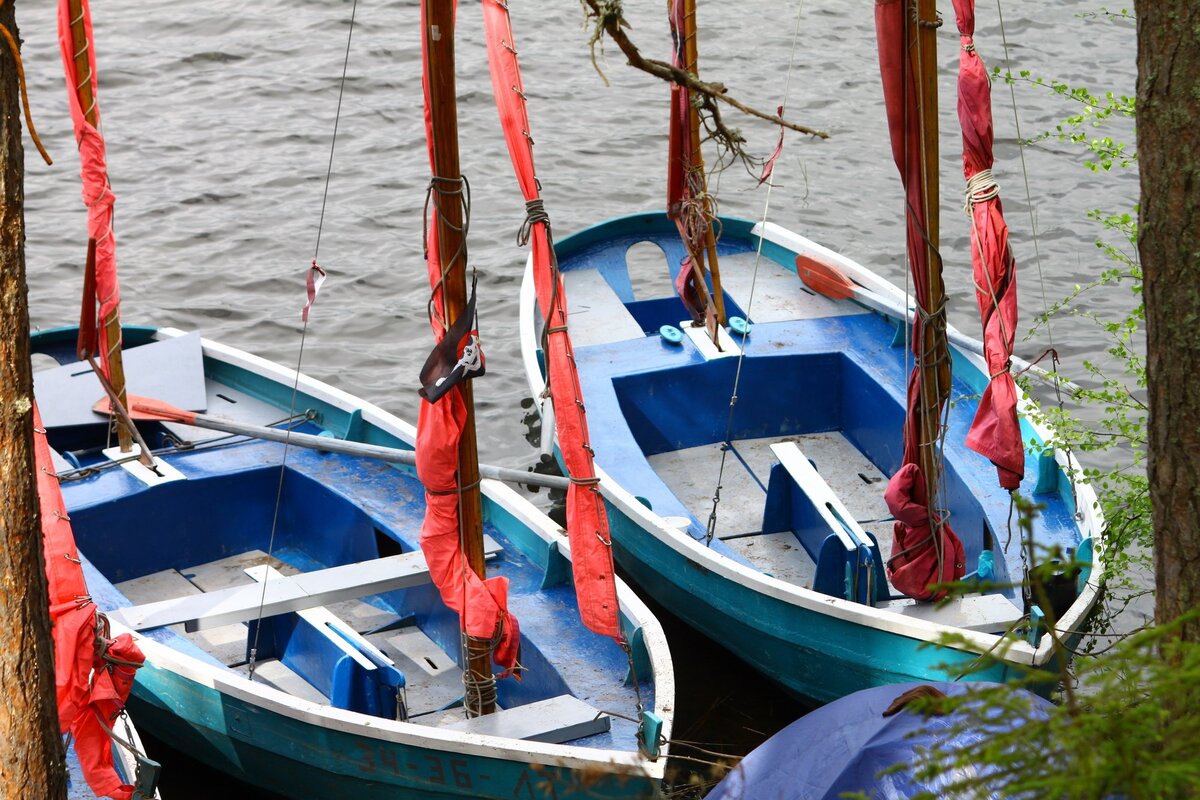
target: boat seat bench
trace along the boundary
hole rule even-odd
[[[805,456],[795,441],[783,441],[769,446],[779,463],[773,466],[770,474],[762,525],[763,534],[791,530],[816,563],[812,589],[837,597],[870,605],[890,597],[878,544],[870,534],[861,528],[829,485]]]
[[[257,644],[256,658],[275,658],[327,698],[333,707],[391,719],[408,717],[402,698],[402,691],[406,684],[405,674],[396,667],[395,662],[323,605],[263,619],[252,626],[247,641],[248,651],[252,642]],[[255,581],[255,588],[287,577],[268,564],[245,568],[245,573]]]
[[[211,592],[153,602],[115,610],[109,614],[110,618],[136,631],[183,623],[186,631],[191,632],[320,606],[425,584],[431,581],[424,555],[419,550],[406,553],[267,580],[265,585],[247,584]],[[490,558],[502,551],[500,546],[492,537],[484,536],[485,557]]]
[[[571,695],[563,695],[497,711],[484,716],[462,720],[443,726],[447,729],[470,733],[500,736],[531,741],[560,744],[607,731],[612,727],[610,717],[587,703]]]
[[[1021,610],[1001,594],[968,594],[945,606],[891,596],[877,540],[857,523],[833,491],[793,440],[770,445],[779,462],[772,469],[764,514],[763,532],[793,531],[818,566],[812,583],[815,590],[915,618],[964,629],[995,633],[1004,632],[1023,617]]]

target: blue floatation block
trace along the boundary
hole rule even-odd
[[[737,316],[733,316],[728,319],[729,325],[729,329],[731,333],[742,337],[748,336],[750,332],[750,325],[744,318]]]
[[[659,334],[663,340],[670,344],[681,344],[683,337],[683,333],[676,327],[668,324],[660,327]]]

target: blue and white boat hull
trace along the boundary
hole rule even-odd
[[[574,738],[555,732],[561,744],[463,728],[454,704],[423,710],[419,722],[362,710],[358,696],[338,706],[338,669],[376,669],[333,638],[286,653],[309,611],[296,610],[262,620],[260,641],[251,625],[231,628],[241,637],[222,653],[198,645],[200,632],[178,625],[133,630],[136,611],[154,605],[130,599],[132,588],[159,579],[206,593],[199,564],[273,546],[278,565],[303,573],[416,551],[425,495],[412,469],[292,446],[285,456],[287,484],[280,484],[282,444],[234,439],[179,441],[199,430],[150,428],[151,445],[183,478],[148,486],[89,449],[63,450],[64,491],[94,599],[111,616],[113,633],[131,631],[147,659],[136,680],[129,706],[143,730],[198,759],[251,784],[295,798],[430,798],[639,797],[655,795],[664,772],[666,748],[650,755],[640,747],[637,702],[660,728],[650,741],[656,746],[669,737],[675,695],[670,657],[661,628],[643,603],[624,584],[618,585],[622,626],[635,652],[636,681],[629,680],[626,654],[613,642],[582,629],[570,584],[570,547],[562,530],[512,488],[490,479],[482,482],[485,530],[496,544],[488,572],[510,578],[509,605],[521,620],[524,681],[500,680],[499,699],[505,714],[548,698],[591,704],[612,722]],[[416,430],[382,409],[313,379],[224,345],[200,340],[209,403],[228,402],[229,413],[288,416],[294,386],[300,427],[355,441],[411,449]],[[405,702],[412,712],[420,701],[413,680],[422,669],[430,686],[457,668],[457,621],[428,582],[372,595],[357,608],[386,622],[352,637],[376,641],[393,633],[419,641],[408,667]],[[262,676],[274,646],[278,659],[313,684],[298,692],[246,672],[254,645]],[[140,347],[182,339],[180,331],[129,328],[126,364],[135,364]],[[65,362],[73,351],[74,331],[36,333],[33,348]],[[74,426],[50,431],[51,442],[77,443],[87,437]],[[328,656],[322,647],[334,649],[332,689],[319,678]],[[224,572],[245,583],[240,564]],[[454,679],[438,684],[454,698]],[[282,500],[277,525],[272,521],[278,495]]]
[[[726,290],[726,307],[750,319],[751,334],[719,354],[679,322],[687,316],[670,288],[684,254],[673,225],[662,213],[612,219],[555,243],[566,282],[570,325],[604,495],[609,506],[617,560],[634,582],[657,601],[755,668],[800,695],[825,702],[869,686],[909,681],[972,679],[1001,681],[1049,663],[1055,647],[1044,626],[1034,633],[1018,586],[998,587],[1021,579],[1020,536],[1010,533],[1008,496],[995,485],[993,466],[960,443],[986,375],[982,359],[960,346],[953,347],[955,378],[945,456],[953,524],[967,544],[968,572],[975,570],[981,551],[991,549],[996,556],[996,588],[941,607],[890,598],[871,603],[811,588],[817,577],[793,578],[755,558],[747,544],[761,537],[770,464],[737,454],[727,457],[719,512],[737,516],[745,527],[707,543],[707,518],[718,477],[713,461],[682,475],[706,451],[716,460],[726,433],[731,389],[740,380],[732,440],[760,448],[774,441],[803,443],[831,434],[843,439],[872,474],[859,473],[876,507],[881,506],[882,479],[898,468],[907,366],[901,322],[909,305],[901,291],[856,263],[780,227],[725,218],[719,247]],[[1059,547],[1058,558],[1068,563],[1075,553],[1091,562],[1072,576],[1074,597],[1057,619],[1057,635],[1070,646],[1099,593],[1103,521],[1094,493],[1068,455],[1030,447],[1022,493],[1046,506],[1035,526],[1037,541]],[[870,304],[821,298],[802,286],[794,268],[798,254],[833,263],[869,294]],[[539,319],[529,270],[522,289],[521,338],[532,396],[543,394]],[[664,264],[658,285],[647,290],[629,268],[629,260]],[[1050,433],[1030,419],[1032,400],[1021,397],[1025,441],[1048,441]],[[730,491],[730,467],[746,470],[750,507]],[[793,558],[802,545],[785,530],[772,540]],[[817,469],[837,473],[837,455],[815,458]],[[679,344],[658,333],[664,323],[684,329]],[[951,330],[952,343],[970,340]],[[743,363],[729,354],[745,350]]]

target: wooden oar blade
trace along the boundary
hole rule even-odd
[[[129,394],[127,398],[128,406],[127,410],[131,419],[146,421],[172,421],[193,424],[197,415],[193,412],[187,411],[160,400]],[[92,409],[97,413],[107,416],[112,413],[110,399],[106,396],[95,403]]]
[[[797,272],[804,284],[817,293],[832,299],[850,299],[854,294],[854,285],[846,275],[837,267],[824,263],[805,255],[797,255],[796,260]]]

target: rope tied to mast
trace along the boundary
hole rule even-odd
[[[539,197],[526,201],[526,216],[517,235],[517,244],[523,247],[527,245],[531,236],[533,226],[539,222],[545,225],[549,235],[550,219],[545,209],[543,199]]]

